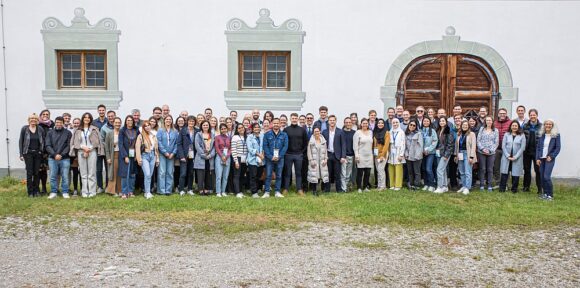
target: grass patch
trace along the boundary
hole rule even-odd
[[[119,219],[136,219],[152,223],[181,223],[195,225],[195,231],[211,233],[217,231],[227,234],[256,231],[267,229],[293,229],[301,222],[337,222],[341,223],[384,226],[393,225],[418,228],[441,227],[457,227],[469,229],[478,229],[488,227],[517,228],[541,228],[559,225],[570,225],[575,226],[580,224],[580,187],[556,186],[555,201],[550,202],[538,200],[535,193],[492,193],[475,191],[466,196],[453,193],[439,195],[426,192],[396,191],[373,191],[366,193],[331,194],[318,197],[299,197],[293,192],[283,199],[254,199],[247,197],[243,199],[207,197],[156,196],[150,200],[138,197],[124,201],[107,195],[100,195],[92,199],[65,199],[27,198],[25,186],[18,180],[6,177],[0,181],[0,217],[33,217],[44,216],[50,219],[65,217],[77,218],[96,217]],[[182,230],[176,234],[190,233]]]

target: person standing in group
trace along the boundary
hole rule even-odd
[[[19,148],[20,160],[24,161],[26,169],[26,181],[28,197],[39,197],[39,174],[40,166],[45,148],[45,139],[42,135],[44,134],[42,127],[38,126],[39,117],[33,113],[28,118],[28,125],[23,126],[20,133],[19,142]]]
[[[390,140],[388,162],[389,166],[388,167],[390,189],[397,191],[401,189],[403,181],[403,166],[406,162],[404,157],[405,149],[405,143],[406,141],[405,132],[401,129],[399,120],[395,118],[392,121],[392,128],[390,132]]]
[[[511,121],[507,114],[507,110],[504,108],[499,108],[498,113],[497,119],[494,123],[495,128],[498,130],[499,140],[499,145],[496,151],[498,157],[495,157],[494,170],[494,180],[498,183],[500,179],[500,171],[501,161],[503,153],[502,149],[504,136],[507,133],[509,133]]]
[[[555,122],[551,119],[546,119],[542,127],[539,132],[539,138],[537,139],[536,160],[536,164],[540,166],[540,175],[535,177],[542,177],[543,194],[539,198],[550,201],[553,200],[553,186],[551,178],[552,171],[555,164],[555,160],[561,149],[561,145],[560,134]]]
[[[327,145],[328,159],[327,163],[329,172],[329,177],[330,181],[335,183],[335,189],[337,193],[346,192],[342,189],[341,172],[341,165],[346,162],[346,147],[344,134],[340,128],[336,127],[336,116],[331,114],[328,118],[328,128],[321,132],[326,141]],[[326,186],[325,192],[330,192],[330,184]]]
[[[154,171],[154,167],[159,165],[160,161],[157,137],[151,128],[151,122],[144,122],[141,127],[141,133],[137,139],[135,146],[137,162],[143,171],[144,179],[144,197],[150,200],[153,196],[151,192],[151,182]]]
[[[112,169],[118,165],[109,163],[109,160],[113,160],[107,156],[114,157],[114,151],[107,151],[110,149],[108,148],[115,149],[107,145],[106,139],[108,134],[113,132],[114,128],[114,121],[116,117],[116,112],[111,110],[106,113],[107,120],[105,124],[100,128],[100,135],[101,141],[104,145],[105,154],[104,156],[106,165],[104,170],[106,178],[105,183],[105,193],[112,194],[111,191],[115,194],[119,191],[115,191],[115,187],[110,188],[109,183],[111,180],[116,178],[117,168],[114,172]],[[99,164],[97,159],[97,169],[99,165]],[[115,186],[116,182],[111,185]],[[101,172],[103,170],[101,166]],[[97,176],[98,174],[98,169],[97,170]],[[108,144],[112,144],[112,142]]]
[[[514,194],[518,192],[519,177],[523,176],[523,156],[526,146],[526,139],[519,123],[517,120],[512,120],[510,126],[510,131],[504,135],[502,143],[502,155],[500,171],[501,173],[500,188],[500,192],[506,192],[508,177],[511,172],[512,182],[511,190]]]
[[[493,188],[493,166],[495,162],[496,152],[499,142],[499,132],[494,126],[494,122],[492,116],[486,116],[484,119],[484,124],[481,128],[477,136],[477,151],[479,167],[480,190],[484,190],[486,183],[488,192],[492,192]]]
[[[341,167],[341,183],[343,191],[349,191],[349,184],[352,183],[352,173],[355,168],[354,161],[355,155],[353,145],[354,133],[355,135],[356,131],[352,129],[353,124],[352,119],[352,112],[350,117],[344,118],[343,125],[343,132],[345,140],[345,145],[346,159],[345,163]]]
[[[55,118],[55,127],[49,131],[45,140],[46,147],[46,151],[49,157],[49,163],[51,192],[48,199],[53,199],[57,197],[58,187],[58,179],[60,179],[62,197],[66,199],[70,198],[68,193],[69,191],[69,181],[70,161],[69,157],[70,147],[70,141],[72,137],[72,133],[63,127],[64,118],[60,116]]]
[[[97,155],[101,155],[104,154],[104,146],[100,141],[100,134],[98,128],[92,125],[93,119],[92,115],[88,112],[85,112],[81,118],[81,126],[75,132],[71,141],[71,153],[76,156],[77,154],[82,182],[82,197],[84,198],[96,196],[97,192],[96,173],[96,167]]]
[[[174,158],[177,152],[177,140],[178,134],[173,125],[173,118],[171,115],[167,115],[163,120],[164,124],[157,133],[156,137],[158,138],[160,157],[160,164],[158,170],[158,193],[161,195],[171,195],[173,182],[173,178]]]
[[[214,140],[213,134],[211,133],[209,121],[205,120],[200,124],[201,131],[195,135],[195,142],[194,142],[196,154],[195,153],[194,168],[196,171],[196,176],[198,183],[198,189],[201,196],[207,196],[212,189],[212,185],[211,181],[214,168],[214,159],[215,155]]]
[[[135,126],[139,129],[140,129],[144,121],[142,120],[141,119],[141,114],[140,110],[135,108],[131,110],[131,115],[132,115],[135,122]]]
[[[104,189],[107,184],[106,182],[108,177],[107,178],[106,164],[106,160],[104,155],[98,155],[96,165],[97,165],[96,170],[97,189],[97,193],[101,193],[104,192]],[[102,127],[108,125],[108,119],[106,116],[106,105],[100,104],[97,108],[98,117],[93,120],[92,125],[98,128],[100,134],[101,133]],[[105,167],[105,179],[103,182],[103,167]],[[101,137],[101,143],[104,143],[104,137]]]
[[[286,175],[284,185],[284,192],[287,192],[291,184],[292,172],[293,166],[296,178],[296,187],[298,195],[304,196],[302,184],[302,168],[304,159],[303,156],[307,149],[308,143],[308,138],[306,129],[298,126],[298,114],[293,112],[290,116],[291,125],[287,127],[284,131],[287,135],[288,139],[288,149],[284,161]]]
[[[266,119],[265,120],[264,118],[263,123],[261,134],[265,134],[271,130],[271,124],[270,120]]]
[[[264,114],[263,118],[264,122],[265,120],[269,120],[268,121],[270,124],[274,118],[274,116],[273,112],[270,111],[266,111]]]
[[[358,114],[355,112],[352,113],[351,112],[348,118],[351,120],[351,130],[354,131],[358,130],[359,125]]]
[[[232,156],[234,160],[233,189],[235,194],[237,198],[244,198],[243,191],[244,187],[243,186],[241,180],[244,180],[246,177],[248,154],[248,147],[246,143],[247,139],[246,130],[243,124],[237,124],[235,134],[231,140]]]
[[[151,134],[156,135],[160,128],[159,126],[159,122],[156,117],[157,116],[152,116],[147,120],[150,124]],[[156,191],[157,189],[157,183],[158,173],[159,167],[158,169],[159,164],[154,166],[151,181],[151,191]],[[161,113],[161,108],[159,108],[159,116]],[[142,134],[142,127],[140,127],[140,131]],[[157,141],[159,142],[159,138]]]
[[[250,189],[253,198],[258,198],[258,175],[262,175],[263,171],[263,166],[265,162],[264,154],[262,147],[263,139],[263,135],[260,133],[261,131],[259,123],[254,123],[251,125],[252,129],[252,134],[247,137],[247,152],[248,150],[247,163],[249,172],[250,182]]]
[[[438,127],[437,131],[438,139],[438,144],[436,149],[437,167],[437,188],[433,193],[443,193],[448,191],[448,186],[447,167],[449,160],[452,155],[454,146],[454,138],[451,132],[446,117],[440,117],[438,121]]]
[[[316,126],[320,127],[321,131],[321,132],[327,129],[328,127],[328,107],[324,106],[320,106],[319,109],[319,114],[320,118],[314,124],[314,126]]]
[[[288,148],[288,138],[286,133],[280,130],[280,121],[277,117],[272,120],[272,130],[266,133],[263,140],[263,148],[266,160],[266,167],[265,190],[264,194],[261,198],[268,198],[270,195],[272,175],[273,169],[275,172],[275,197],[285,197],[280,193],[281,185],[282,173],[285,155]]]
[[[180,162],[179,175],[179,195],[184,197],[187,185],[187,193],[192,196],[194,195],[193,190],[193,183],[194,179],[193,168],[195,153],[194,142],[196,133],[198,132],[195,127],[196,121],[196,117],[191,115],[187,117],[187,126],[178,131],[177,148],[177,158]]]
[[[421,190],[432,192],[436,189],[436,184],[434,170],[434,166],[436,155],[436,150],[438,142],[437,132],[433,128],[432,121],[430,117],[424,117],[421,123],[422,125],[421,131],[423,139],[423,150],[422,171],[425,171],[424,176],[424,186]]]
[[[78,195],[78,191],[80,191],[79,186],[79,182],[82,185],[81,181],[79,168],[78,163],[78,155],[73,155],[75,156],[70,155],[71,163],[72,178],[73,188],[73,197],[77,197]],[[81,121],[80,118],[74,118],[72,121],[72,128],[71,132],[73,136],[74,135],[76,130],[79,129]]]
[[[369,130],[368,125],[368,119],[364,118],[360,120],[360,129],[356,131],[353,138],[353,147],[357,169],[356,183],[359,194],[363,191],[368,192],[370,173],[373,166],[373,153],[372,149],[373,143],[373,136],[372,131]]]
[[[260,118],[260,111],[258,109],[254,109],[253,111],[252,109],[252,117],[250,122],[252,123],[250,124],[255,124],[256,123],[260,125],[261,127],[262,123],[262,120]],[[250,125],[252,126],[254,125]]]
[[[378,119],[376,122],[376,126],[373,131],[373,151],[375,170],[377,173],[377,190],[386,190],[386,176],[385,167],[387,162],[390,142],[390,134],[385,125],[385,121],[382,119]]]
[[[178,149],[176,154],[173,160],[174,167],[173,172],[173,182],[172,186],[176,193],[180,193],[182,190],[178,189],[180,188],[181,168],[181,157],[179,157],[179,151]],[[187,118],[180,115],[175,120],[174,126],[177,133],[177,139],[176,144],[179,149],[178,143],[180,139],[180,133],[187,125]]]
[[[231,141],[227,134],[227,125],[224,123],[220,123],[219,128],[220,134],[215,137],[214,145],[216,153],[215,162],[214,166],[216,175],[215,189],[217,197],[223,197],[227,196],[226,189],[227,181],[229,174],[230,167],[231,145]]]
[[[488,116],[487,107],[485,106],[483,106],[479,108],[478,117],[476,118],[479,127],[484,127],[486,123],[485,120],[486,122],[485,118]]]
[[[327,151],[327,146],[325,138],[321,137],[320,128],[321,127],[315,126],[313,130],[313,137],[311,137],[307,146],[307,157],[309,165],[308,170],[308,174],[309,190],[316,196],[318,196],[317,186],[318,182],[321,182],[321,190],[326,188],[322,186],[330,187],[328,165],[328,158],[330,155]]]
[[[135,127],[132,115],[128,115],[125,119],[123,128],[121,128],[118,137],[119,156],[118,167],[118,175],[121,180],[121,190],[123,199],[134,196],[136,165],[135,159],[136,155],[135,148],[136,141],[139,134],[139,130]]]
[[[105,151],[105,156],[108,166],[108,171],[111,171],[108,174],[108,184],[106,189],[106,193],[116,196],[120,193],[122,189],[121,180],[117,175],[119,174],[119,145],[119,136],[122,124],[122,119],[116,116],[112,121],[108,122],[113,125],[113,130],[106,133],[104,145]]]
[[[44,141],[47,135],[50,130],[54,128],[54,122],[50,119],[51,115],[49,109],[45,109],[40,112],[39,120],[37,126],[42,128],[40,131],[43,133],[41,135]],[[40,164],[39,177],[40,183],[42,187],[41,194],[43,195],[47,193],[48,168],[48,155],[44,149],[42,152],[43,156]]]
[[[308,172],[308,165],[307,157],[306,148],[305,151],[303,155],[302,167],[301,169],[302,187],[308,188],[307,174]],[[311,113],[307,113],[306,116],[306,123],[304,127],[306,131],[307,139],[307,144],[313,133],[314,119],[314,115]]]
[[[525,113],[526,113],[526,109],[525,106],[521,105],[519,105],[516,109],[517,118],[515,119],[522,128],[529,120],[526,116]]]
[[[476,152],[477,146],[475,133],[471,131],[468,121],[463,120],[460,125],[457,139],[455,143],[455,160],[458,164],[461,181],[461,188],[457,192],[465,195],[469,194],[472,184],[472,173],[473,165],[478,162]]]
[[[528,113],[529,119],[523,126],[523,131],[526,138],[526,147],[523,160],[524,162],[524,169],[523,192],[530,192],[531,176],[531,170],[533,165],[535,175],[535,180],[538,192],[538,196],[543,194],[542,187],[540,170],[539,166],[535,160],[537,145],[537,140],[542,124],[538,119],[538,110],[531,108]]]
[[[417,121],[411,121],[408,125],[405,134],[405,146],[404,154],[408,172],[409,180],[409,185],[411,190],[416,190],[421,184],[421,165],[423,157],[424,148],[424,143],[423,136],[422,132],[418,129],[417,125]]]
[[[369,126],[369,130],[374,131],[375,127],[376,129],[377,114],[376,110],[372,110],[371,108],[368,113]]]

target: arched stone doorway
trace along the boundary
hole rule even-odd
[[[398,82],[397,105],[402,105],[413,114],[417,106],[436,109],[443,108],[450,112],[455,105],[461,105],[464,115],[476,115],[481,106],[485,106],[491,115],[495,115],[498,107],[499,89],[496,75],[490,65],[484,60],[476,56],[464,54],[431,54],[414,59],[404,70]]]
[[[448,26],[442,40],[426,41],[415,44],[407,49],[397,57],[390,67],[385,80],[385,84],[381,88],[381,99],[385,105],[384,108],[385,115],[387,107],[394,107],[399,99],[404,99],[404,94],[401,98],[401,93],[406,93],[399,88],[402,79],[406,79],[404,73],[408,72],[412,64],[434,55],[449,57],[464,57],[463,60],[473,60],[481,62],[472,67],[487,67],[490,72],[485,72],[490,78],[490,85],[496,85],[495,89],[491,86],[489,92],[490,92],[489,99],[492,110],[499,108],[506,108],[511,116],[512,103],[517,101],[518,97],[518,88],[513,87],[512,77],[508,66],[502,57],[492,48],[486,45],[480,43],[468,41],[461,41],[459,36],[455,36],[455,28]],[[488,102],[480,102],[476,99],[470,102],[463,98],[470,107],[479,104],[480,107]],[[464,93],[460,93],[459,99],[469,96]],[[449,102],[444,102],[442,107],[449,107]],[[447,97],[447,101],[452,98],[454,102],[457,94],[452,97]],[[461,90],[455,89],[453,93]],[[446,90],[448,94],[452,90]],[[444,90],[450,87],[443,87]],[[479,89],[474,91],[482,92]],[[450,60],[445,59],[445,61],[454,61]],[[431,101],[435,100],[432,96]]]

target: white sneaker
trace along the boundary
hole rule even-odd
[[[435,191],[435,187],[429,187],[428,190],[430,192],[434,192]]]
[[[439,193],[444,193],[448,191],[448,188],[446,187],[441,187],[437,188],[435,191],[434,189],[434,193],[441,194]]]
[[[280,198],[284,198],[284,197],[280,192],[276,192],[275,195],[275,197]]]
[[[179,194],[180,196],[184,196],[186,192],[184,191],[180,191]]]
[[[400,191],[401,189],[402,188],[397,188],[399,187],[392,189],[395,191]]]
[[[93,193],[89,193],[88,197],[91,198],[96,196],[96,194],[94,191]]]
[[[270,197],[270,193],[269,192],[265,192],[261,198],[269,198]]]
[[[48,199],[53,199],[57,198],[57,194],[55,193],[50,193],[48,197]]]
[[[244,197],[243,193],[237,193],[236,196],[238,198],[244,198]]]
[[[359,193],[362,193],[362,190],[360,189],[359,188],[357,192]]]
[[[461,193],[465,190],[463,189],[467,189],[465,187],[461,187],[458,191],[457,189],[457,193]]]
[[[102,193],[105,191],[101,188],[98,188],[97,191],[98,194]]]
[[[470,193],[469,189],[465,188],[464,187],[463,193],[462,191],[463,195],[468,195]]]
[[[369,192],[370,191],[367,187],[366,189],[365,187],[364,192]]]
[[[226,197],[229,195],[225,192],[223,192],[221,193],[222,197]]]
[[[425,191],[429,189],[430,187],[426,185],[422,188],[422,191]]]
[[[394,190],[396,188],[394,187],[390,187],[389,190]]]
[[[218,197],[222,197],[222,194],[220,193],[216,193],[217,198]]]
[[[90,194],[84,193],[82,193],[82,198],[88,198],[88,195]]]
[[[259,194],[258,193],[254,193],[253,195],[252,193],[252,198],[260,198]]]
[[[194,196],[195,195],[193,191],[194,190],[190,190],[186,193],[189,195]]]
[[[70,197],[68,193],[66,193],[62,195],[64,199],[69,199]]]

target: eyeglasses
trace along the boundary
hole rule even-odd
[[[309,120],[313,120],[313,117],[308,117],[305,119]]]
[[[423,113],[425,111],[423,110],[418,110],[415,112],[419,113]]]
[[[414,124],[409,124],[408,126],[412,127],[416,127],[416,125]]]

